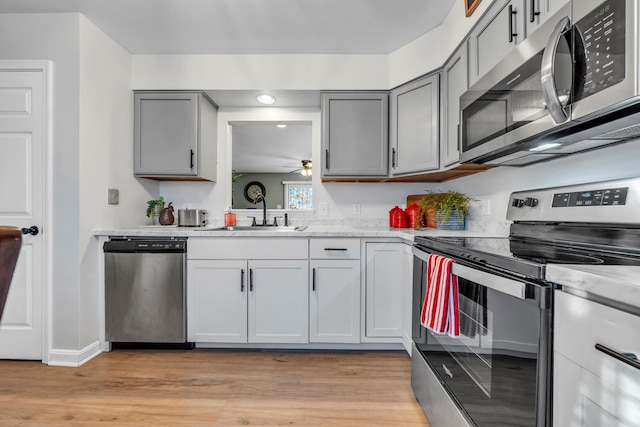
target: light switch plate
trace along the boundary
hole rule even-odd
[[[119,190],[117,189],[108,189],[108,204],[112,205],[116,205],[119,204]]]
[[[356,215],[360,215],[361,213],[361,205],[358,203],[354,203],[353,206],[353,214]]]

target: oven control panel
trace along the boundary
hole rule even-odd
[[[640,224],[640,177],[567,186],[526,190],[513,192],[509,198],[507,212],[507,220],[516,221],[563,222],[583,222],[623,224]]]
[[[564,207],[587,206],[606,206],[625,205],[628,189],[629,188],[620,188],[604,189],[589,191],[584,191],[561,193],[555,193],[553,197],[552,207]]]

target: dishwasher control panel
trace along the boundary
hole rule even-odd
[[[186,241],[173,241],[169,242],[165,241],[144,241],[142,242],[135,242],[135,249],[140,250],[147,250],[151,251],[162,250],[184,250],[186,246]]]
[[[149,252],[159,252],[164,253],[168,252],[175,253],[182,253],[186,252],[187,239],[151,239],[147,238],[143,239],[123,238],[113,238],[104,244],[104,252],[142,253]]]

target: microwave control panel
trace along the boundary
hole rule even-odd
[[[577,45],[583,44],[586,61],[586,68],[584,76],[584,84],[581,98],[585,98],[606,88],[621,82],[625,77],[625,0],[608,0],[579,21],[576,25],[581,40],[577,40]]]

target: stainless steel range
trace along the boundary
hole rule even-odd
[[[551,363],[553,284],[544,281],[547,263],[640,265],[640,178],[572,186],[515,192],[511,197],[506,219],[513,221],[508,238],[439,238],[417,237],[414,248],[414,281],[412,386],[433,427],[478,426],[551,426]],[[427,261],[430,254],[443,255],[454,260],[452,271],[458,278],[458,301],[460,321],[460,336],[454,338],[428,330],[420,324],[420,313],[427,289]]]

